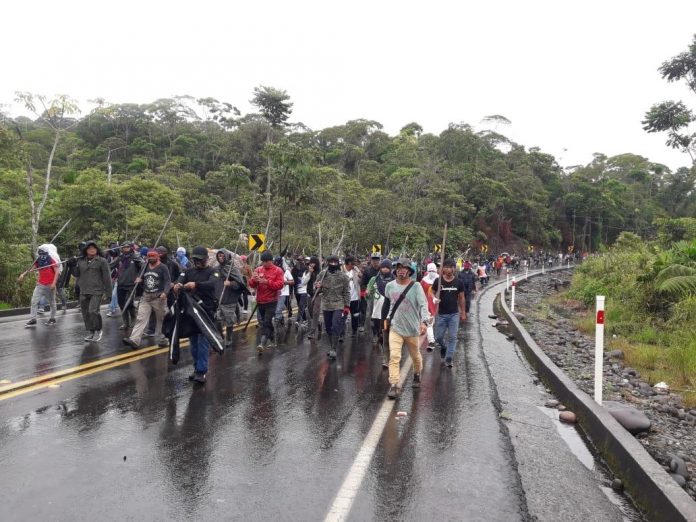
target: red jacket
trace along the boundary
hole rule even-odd
[[[282,269],[274,265],[267,268],[262,265],[254,269],[254,274],[267,279],[268,283],[260,283],[255,281],[253,277],[248,281],[250,287],[256,289],[256,301],[259,305],[278,301],[279,291],[284,287],[284,273]]]

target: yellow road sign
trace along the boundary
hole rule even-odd
[[[485,245],[485,244],[481,246],[481,252],[486,253],[488,252],[488,245]]]
[[[534,251],[534,247],[533,245],[529,245],[528,248],[528,252],[533,253]]]
[[[442,245],[440,244],[435,244],[434,247],[434,252],[436,253],[440,253],[442,250]]]
[[[574,245],[570,245],[569,247],[568,245],[568,252],[570,253],[574,252]]]
[[[262,252],[266,250],[265,241],[265,234],[250,234],[248,242],[248,246],[249,250],[254,251]]]
[[[382,245],[380,244],[373,244],[372,247],[372,253],[375,254],[380,254],[381,256],[382,250]]]

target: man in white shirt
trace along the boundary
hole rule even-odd
[[[361,280],[362,274],[360,270],[355,264],[355,258],[351,255],[347,255],[344,262],[344,273],[349,277],[350,299],[350,308],[352,333],[353,337],[357,336],[358,329],[360,321],[360,300]]]

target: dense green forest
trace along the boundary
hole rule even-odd
[[[395,135],[386,134],[378,121],[359,119],[316,131],[292,121],[292,101],[285,91],[260,85],[251,94],[256,113],[242,114],[234,105],[210,98],[174,97],[143,104],[110,104],[102,100],[85,115],[68,96],[47,97],[18,92],[17,98],[33,117],[0,116],[0,301],[15,304],[25,301],[28,288],[19,289],[14,277],[30,263],[33,247],[50,238],[71,217],[72,223],[56,241],[63,255],[73,252],[81,239],[94,238],[100,241],[154,241],[171,209],[175,213],[164,237],[164,245],[235,247],[239,233],[269,232],[267,241],[275,251],[288,247],[295,252],[318,253],[320,226],[324,253],[341,244],[341,251],[365,252],[374,243],[415,256],[429,252],[441,238],[443,223],[449,223],[448,251],[475,251],[486,242],[492,252],[504,248],[526,252],[526,244],[557,250],[595,251],[613,242],[623,230],[650,238],[664,220],[696,215],[695,169],[672,170],[631,153],[610,157],[598,153],[588,165],[563,169],[552,155],[515,143],[496,130],[477,130],[467,123],[453,123],[438,135],[425,133],[417,122],[408,123]],[[510,122],[495,114],[482,122],[495,129]]]

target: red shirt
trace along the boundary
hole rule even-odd
[[[261,265],[254,270],[254,274],[267,279],[268,283],[260,283],[254,280],[253,277],[249,280],[249,286],[256,289],[256,300],[258,304],[265,304],[278,301],[278,297],[279,291],[284,287],[284,271],[280,268],[274,265],[267,267]]]
[[[57,268],[57,264],[55,260],[51,259],[51,264],[48,266],[39,269],[38,262],[35,262],[33,266],[38,269],[38,284],[44,286],[50,286],[54,281]]]

